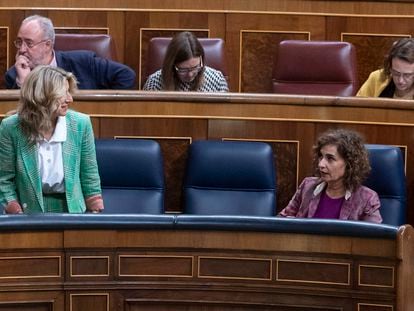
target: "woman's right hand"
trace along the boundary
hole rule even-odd
[[[16,201],[9,201],[7,205],[4,210],[6,214],[22,214],[23,212],[23,210],[20,204]]]

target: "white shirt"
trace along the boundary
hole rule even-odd
[[[58,118],[55,130],[49,141],[42,139],[37,142],[38,152],[38,163],[42,185],[43,193],[65,193],[64,174],[62,148],[62,142],[66,141],[67,134],[66,125],[66,119],[63,115]]]
[[[57,63],[55,53],[53,50],[53,58],[49,65],[49,66],[53,67],[57,67]]]

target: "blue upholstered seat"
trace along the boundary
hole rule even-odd
[[[212,141],[205,141],[193,142],[190,147],[184,189],[184,212],[188,214],[211,215],[239,215],[262,216],[274,216],[276,211],[276,182],[274,162],[272,149],[269,144],[257,142]]]
[[[164,212],[164,184],[163,161],[160,146],[156,141],[139,139],[96,139],[96,146],[97,159],[101,180],[102,190],[105,207],[104,213],[138,213],[159,214]]]
[[[368,151],[372,170],[368,178],[364,183],[364,184],[377,192],[380,198],[381,203],[381,207],[380,211],[383,218],[383,223],[386,224],[399,226],[406,223],[406,182],[404,168],[404,163],[400,148],[387,145],[366,144]]]

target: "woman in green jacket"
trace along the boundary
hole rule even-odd
[[[104,208],[101,194],[100,181],[95,154],[94,137],[91,122],[88,116],[68,109],[69,104],[73,102],[72,94],[76,89],[76,78],[71,74],[57,67],[45,66],[38,66],[29,75],[22,86],[17,113],[4,119],[0,126],[0,203],[4,208],[5,213],[37,213],[58,212],[81,213],[86,211],[93,212],[99,212]]]

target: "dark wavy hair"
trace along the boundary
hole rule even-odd
[[[388,77],[391,73],[392,61],[394,58],[398,58],[412,64],[414,63],[414,38],[404,38],[394,42],[390,50],[386,56],[385,56],[383,68],[384,70],[384,74]]]
[[[173,37],[167,48],[166,54],[163,63],[161,77],[162,75],[163,90],[178,90],[180,81],[175,69],[175,65],[195,57],[201,57],[202,63],[203,65],[205,63],[204,54],[204,50],[201,44],[195,35],[191,32],[185,31],[177,34]],[[190,90],[198,90],[203,78],[204,71],[204,67],[203,67],[193,81]]]
[[[333,130],[329,130],[321,134],[313,148],[313,163],[316,176],[320,177],[320,173],[318,167],[319,160],[321,156],[321,148],[327,145],[335,145],[340,155],[344,160],[346,165],[344,179],[344,184],[345,188],[352,191],[359,187],[368,175],[371,169],[368,156],[368,153],[366,149],[362,138],[359,133],[351,130],[343,129],[335,129]]]

